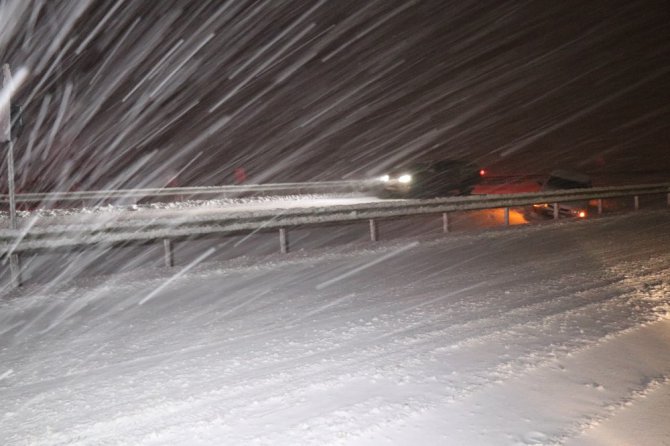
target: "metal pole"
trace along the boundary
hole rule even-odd
[[[8,187],[9,201],[9,226],[10,230],[17,230],[16,213],[15,182],[14,160],[13,145],[11,134],[11,125],[12,121],[11,112],[11,95],[10,98],[0,111],[2,125],[0,137],[2,141],[6,142],[7,156]],[[13,253],[9,255],[10,267],[10,281],[13,288],[21,286],[20,267],[20,259],[18,253]],[[3,64],[3,88],[11,88],[11,72],[8,64]]]
[[[14,157],[13,156],[13,143],[10,139],[7,143],[8,182],[9,200],[9,210],[10,218],[9,225],[11,230],[17,230],[16,213],[15,186]],[[19,288],[22,284],[20,258],[17,252],[9,255],[10,271],[10,282],[12,288]]]
[[[667,203],[670,207],[670,193],[668,193],[667,196]]]
[[[163,239],[164,250],[165,264],[166,267],[170,268],[174,266],[174,256],[172,242],[170,239]]]
[[[447,233],[450,232],[450,228],[449,215],[447,212],[443,212],[445,213],[442,213],[442,225],[443,233]]]
[[[378,233],[378,229],[376,220],[370,218],[369,222],[370,238],[372,242],[377,242],[379,234]]]
[[[639,196],[635,195],[634,198],[634,208],[636,211],[639,210]]]
[[[280,251],[283,255],[284,254],[288,253],[289,249],[289,245],[288,234],[286,228],[280,228],[279,231]]]
[[[507,226],[509,226],[510,222],[510,210],[507,206],[505,209],[504,207],[504,224]]]
[[[559,205],[558,203],[554,203],[553,206],[553,217],[554,219],[558,219],[559,217]]]
[[[9,96],[6,104],[3,104],[0,113],[0,124],[3,128],[0,128],[0,141],[6,142],[7,158],[8,180],[9,205],[10,221],[10,229],[16,229],[16,213],[14,160],[12,134],[11,98],[12,80],[11,71],[8,64],[3,64],[3,89],[10,89]]]
[[[599,215],[602,215],[603,211],[603,201],[602,199],[598,199],[597,202],[597,206],[598,210],[597,211]]]
[[[17,229],[16,216],[15,180],[14,162],[13,147],[13,143],[11,140],[7,142],[7,152],[8,174],[8,182],[9,202],[10,224],[10,229]]]
[[[19,254],[14,253],[10,255],[10,280],[11,288],[17,288],[22,286],[21,270]]]

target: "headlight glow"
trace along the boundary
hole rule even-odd
[[[408,174],[404,174],[398,177],[398,181],[401,183],[408,183],[412,181],[412,176]]]
[[[388,175],[381,175],[383,176],[379,177],[379,180],[383,182],[388,182],[390,180],[390,176]]]
[[[585,218],[586,216],[586,212],[582,210],[583,211],[579,211],[578,216],[581,218]]]

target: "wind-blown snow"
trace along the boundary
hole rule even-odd
[[[182,265],[176,277],[161,269],[146,269],[83,281],[58,292],[51,285],[33,285],[0,301],[0,437],[4,445],[239,445],[406,445],[618,444],[659,445],[670,443],[670,429],[664,416],[670,408],[670,226],[667,211],[654,211],[582,222],[519,227],[512,230],[397,239],[376,244],[352,245],[244,260]]]

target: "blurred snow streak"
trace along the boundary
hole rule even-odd
[[[526,444],[557,443],[612,415],[610,408],[668,386],[670,373],[661,346],[667,345],[668,235],[666,213],[636,213],[633,217],[544,227],[422,242],[404,241],[359,249],[333,247],[370,240],[364,225],[291,230],[291,247],[323,249],[315,254],[270,258],[259,266],[253,257],[278,251],[275,232],[186,241],[176,251],[178,269],[162,270],[163,248],[157,244],[21,255],[22,273],[28,285],[12,295],[7,284],[0,286],[0,356],[3,410],[0,435],[15,441],[182,444],[228,437],[233,443],[308,444],[342,443],[342,432],[360,436],[386,434],[428,414],[416,431],[432,441],[431,433],[468,436],[492,445],[498,433]],[[585,170],[670,169],[669,20],[666,1],[591,0],[558,2],[475,0],[0,0],[0,63],[11,65],[17,87],[10,100],[23,106],[25,126],[15,145],[18,192],[233,184],[235,168],[251,183],[364,178],[416,157],[462,158],[516,173],[543,173],[560,165]],[[384,237],[419,237],[441,229],[439,220],[384,222]],[[62,225],[105,225],[125,213],[118,209],[104,213],[83,209]],[[455,227],[489,227],[495,214],[469,213],[450,220]],[[44,210],[22,214],[20,229],[59,223]],[[491,406],[467,398],[504,382]],[[544,401],[535,392],[551,380],[561,383]],[[624,368],[617,361],[624,346],[636,353]],[[285,208],[308,205],[311,198],[291,198]],[[335,202],[313,196],[311,207],[332,206]],[[249,203],[249,210],[266,205],[279,214],[278,203]],[[325,396],[336,395],[337,404],[328,408]],[[206,214],[207,206],[179,211]],[[556,370],[557,358],[573,366]],[[667,413],[667,405],[643,413]],[[582,380],[596,374],[603,383]],[[480,429],[491,419],[495,430]]]
[[[517,171],[535,171],[562,163],[584,168],[659,167],[659,162],[670,163],[657,141],[668,141],[669,104],[667,67],[669,43],[664,2],[515,2],[370,0],[314,1],[95,1],[4,0],[0,2],[0,60],[30,74],[13,100],[24,105],[26,128],[17,145],[18,188],[23,191],[90,189],[164,185],[174,178],[181,185],[231,184],[234,167],[244,166],[253,182],[357,178],[375,174],[389,165],[420,156],[472,158],[484,165],[499,164]]]

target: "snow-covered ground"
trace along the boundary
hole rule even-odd
[[[523,444],[614,445],[670,445],[670,220],[667,209],[578,222],[521,226],[509,229],[396,238],[377,243],[352,243],[280,254],[181,265],[175,272],[146,266],[94,278],[81,278],[64,286],[56,281],[30,285],[18,292],[5,293],[0,303],[0,444],[7,445],[506,445]]]
[[[342,206],[386,201],[370,195],[358,193],[349,194],[322,194],[283,196],[260,196],[220,199],[172,201],[138,204],[129,204],[113,203],[88,207],[82,206],[52,208],[45,206],[32,210],[17,211],[18,220],[32,224],[58,224],[99,222],[134,219],[169,218],[183,218],[185,214],[192,215],[209,216],[229,212],[238,212],[289,209],[311,207]],[[0,228],[8,226],[8,212],[0,212]]]

